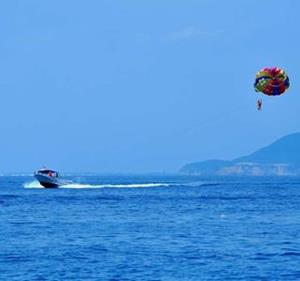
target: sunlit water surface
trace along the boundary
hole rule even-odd
[[[209,178],[157,176],[79,176],[68,177],[75,183],[57,189],[44,189],[29,176],[9,176],[0,178],[0,280],[7,280],[258,280],[300,280],[300,178]]]

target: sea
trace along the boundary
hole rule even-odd
[[[44,189],[29,175],[0,176],[0,280],[139,280],[174,280],[185,281],[196,280],[300,280],[300,178],[286,177],[264,178],[255,177],[217,178],[210,178],[167,175],[72,175],[67,177],[74,183],[55,189]]]

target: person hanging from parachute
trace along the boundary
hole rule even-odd
[[[285,92],[289,87],[290,85],[289,78],[285,72],[285,71],[277,67],[266,67],[257,72],[255,81],[254,86],[256,92],[260,92],[265,95],[270,96],[279,96],[285,93]],[[262,99],[257,100],[257,109],[260,110],[262,109]]]
[[[262,99],[258,99],[257,102],[257,110],[259,110],[259,112],[262,108]]]

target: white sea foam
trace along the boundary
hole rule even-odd
[[[124,184],[93,184],[69,183],[71,184],[66,184],[59,187],[60,188],[78,189],[97,188],[136,188],[163,187],[167,187],[174,184],[166,183],[144,183]],[[25,188],[42,188],[44,187],[40,185],[38,181],[34,181],[26,183],[24,185]]]
[[[43,188],[39,183],[38,181],[34,181],[25,183],[24,184],[23,186],[26,188]]]
[[[147,183],[139,183],[117,184],[113,184],[107,183],[99,184],[77,183],[75,182],[62,185],[58,188],[73,189],[89,189],[95,188],[93,189],[100,188],[148,188],[159,187],[180,186],[192,187],[211,186],[218,185],[218,183],[212,183],[204,182],[196,181],[198,182],[176,183],[157,182]],[[31,181],[33,182],[28,182],[24,184],[25,189],[26,188],[43,188],[39,183],[38,181]]]

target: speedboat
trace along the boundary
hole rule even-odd
[[[38,180],[41,185],[46,188],[56,188],[62,185],[67,184],[72,182],[65,180],[61,180],[59,177],[59,173],[56,171],[50,169],[44,168],[42,168],[34,173],[34,176],[36,180]]]

